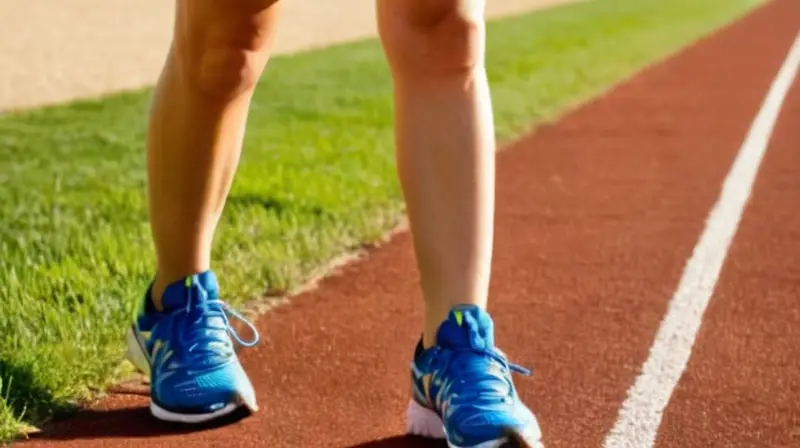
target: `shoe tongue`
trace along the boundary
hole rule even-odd
[[[455,307],[449,312],[448,317],[442,324],[437,333],[437,344],[443,347],[453,349],[462,349],[469,348],[481,350],[487,350],[494,347],[494,339],[493,322],[489,314],[479,307],[472,305],[464,305]]]
[[[208,271],[199,274],[188,276],[181,280],[170,284],[166,289],[162,297],[162,304],[165,312],[169,312],[177,309],[186,307],[190,297],[195,304],[201,303],[209,300],[213,300],[217,298],[219,288],[217,279],[213,272]]]

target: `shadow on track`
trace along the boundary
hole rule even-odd
[[[401,435],[354,445],[346,447],[349,448],[446,448],[446,443],[441,440],[436,440],[406,435]]]
[[[16,443],[23,446],[26,442],[34,442],[42,440],[71,440],[109,438],[149,438],[170,435],[193,433],[235,424],[250,415],[246,409],[242,408],[228,416],[208,424],[200,425],[188,425],[162,422],[152,417],[147,407],[134,407],[114,410],[85,410],[78,413],[61,421],[45,425],[40,432],[30,435],[27,440],[22,440]]]

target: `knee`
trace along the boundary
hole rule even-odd
[[[254,55],[243,49],[228,45],[206,47],[201,56],[196,69],[193,73],[195,87],[207,94],[214,96],[228,97],[237,95],[254,89],[262,70],[254,59]]]
[[[379,0],[379,30],[389,63],[395,73],[448,74],[469,72],[477,66],[482,66],[484,61],[485,31],[484,12],[485,0]]]
[[[183,33],[178,34],[175,41],[175,48],[179,66],[184,77],[192,87],[209,96],[230,98],[254,89],[268,59],[269,45],[266,30],[260,29],[260,25],[253,21],[243,22],[236,20],[220,20],[220,22],[191,27]]]

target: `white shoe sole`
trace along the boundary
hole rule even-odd
[[[441,419],[435,412],[422,406],[412,399],[410,402],[407,411],[407,431],[409,434],[428,438],[441,439],[446,439],[446,435],[443,423]],[[449,448],[545,448],[541,441],[538,426],[525,429],[532,434],[525,433],[510,437],[505,437],[471,446],[457,446],[448,441],[447,442]]]

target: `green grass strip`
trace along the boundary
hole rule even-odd
[[[26,422],[35,424],[71,408],[71,403],[91,395],[121,375],[122,330],[155,267],[146,213],[144,154],[145,121],[150,95],[149,90],[4,116],[0,121],[0,314],[0,441],[7,440]],[[275,58],[267,69],[253,102],[242,163],[215,243],[214,262],[227,298],[236,304],[270,291],[288,290],[303,283],[314,271],[361,242],[376,240],[402,218],[401,194],[394,173],[390,79],[378,42],[371,40],[303,54]],[[496,109],[498,135],[503,141],[599,93],[616,82],[747,11],[757,3],[752,0],[597,0],[490,23],[488,64]]]

